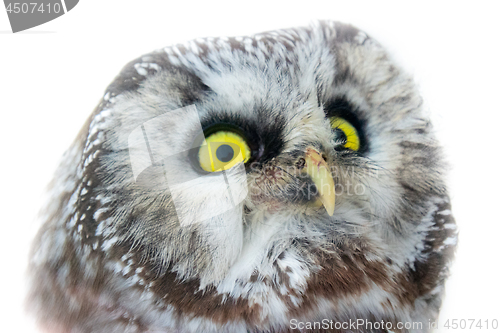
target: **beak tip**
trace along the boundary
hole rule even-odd
[[[324,205],[325,209],[327,212],[329,216],[333,216],[334,212],[334,206],[330,205]]]
[[[333,216],[333,215],[335,208],[335,196],[322,196],[320,199],[321,202],[323,206],[327,212],[329,216]]]

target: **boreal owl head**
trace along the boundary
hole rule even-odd
[[[445,184],[442,154],[412,78],[402,71],[376,41],[352,26],[321,21],[309,27],[274,31],[247,37],[201,39],[155,51],[130,62],[115,79],[63,159],[50,189],[50,201],[41,214],[44,223],[35,242],[31,263],[32,288],[29,303],[45,328],[76,332],[287,332],[307,328],[304,323],[328,319],[330,327],[313,327],[309,331],[347,331],[341,323],[359,320],[391,323],[397,332],[416,331],[396,328],[398,322],[422,323],[422,332],[437,317],[448,267],[457,239]],[[364,327],[348,328],[355,332],[384,331]]]

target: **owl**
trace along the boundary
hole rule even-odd
[[[446,164],[414,82],[373,38],[352,26],[335,22],[321,21],[305,27],[266,32],[248,37],[198,39],[152,52],[129,63],[114,80],[64,156],[49,187],[48,200],[40,215],[43,223],[34,242],[30,258],[28,307],[46,332],[166,332],[186,333],[197,332],[429,332],[437,318],[443,295],[443,288],[457,241],[457,232],[444,179]]]

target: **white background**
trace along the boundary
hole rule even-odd
[[[277,2],[267,1],[222,2],[208,1],[197,3],[154,1],[83,0],[69,13],[53,21],[23,33],[11,34],[6,12],[0,9],[0,66],[1,172],[0,287],[0,325],[2,332],[32,332],[33,328],[22,313],[23,276],[30,239],[35,231],[34,218],[39,207],[41,195],[59,159],[99,100],[107,86],[126,62],[155,49],[198,37],[244,35],[275,29],[307,24],[316,19],[331,19],[351,23],[366,31],[387,47],[401,65],[415,76],[430,112],[452,168],[448,177],[454,213],[460,230],[459,246],[441,315],[439,332],[448,332],[443,326],[447,319],[500,319],[498,253],[500,222],[497,211],[499,182],[499,111],[498,101],[500,66],[498,9],[495,2],[403,2],[316,1],[308,0],[298,5],[290,1]]]

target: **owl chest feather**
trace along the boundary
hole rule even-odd
[[[371,307],[371,313],[378,311],[381,316],[385,316],[385,305],[400,301],[394,296],[395,286],[386,283],[390,274],[387,264],[374,260],[366,259],[365,254],[348,246],[335,252],[319,251],[310,253],[302,252],[297,248],[288,249],[279,247],[279,242],[273,242],[268,229],[259,233],[258,228],[254,229],[237,258],[220,281],[208,283],[201,278],[191,278],[183,279],[174,271],[165,272],[159,277],[146,274],[151,268],[140,264],[132,255],[124,255],[112,265],[108,264],[108,268],[114,276],[108,284],[115,284],[118,289],[125,288],[122,292],[126,294],[135,294],[149,303],[148,308],[154,307],[164,319],[174,323],[182,322],[192,317],[207,323],[225,326],[229,320],[257,327],[284,325],[292,318],[301,317],[312,319],[322,313],[325,317],[340,320],[349,313],[342,309],[350,308],[350,313],[357,313],[361,318],[368,303]],[[139,311],[130,304],[124,303],[119,310],[132,318],[143,318],[148,315]],[[408,306],[406,300],[403,305]]]
[[[260,224],[244,237],[245,242],[239,254],[219,281],[208,281],[201,278],[183,278],[173,269],[160,273],[141,261],[141,257],[128,251],[126,246],[111,248],[105,253],[90,246],[74,246],[70,240],[59,233],[52,233],[53,243],[61,242],[60,247],[67,249],[57,264],[43,274],[54,274],[44,282],[55,281],[48,289],[67,300],[68,304],[78,304],[80,316],[85,315],[88,321],[110,321],[142,332],[169,327],[188,327],[187,331],[212,331],[245,332],[246,328],[286,327],[293,317],[308,320],[323,318],[339,321],[370,316],[380,320],[409,320],[417,299],[429,299],[440,294],[441,283],[440,272],[427,269],[439,263],[440,257],[453,249],[454,226],[446,201],[438,201],[427,217],[433,226],[421,238],[422,247],[418,252],[427,252],[427,259],[416,260],[414,269],[405,270],[360,243],[339,243],[333,247],[312,249],[300,246],[304,240],[298,239],[284,245],[277,236],[285,231],[277,225],[274,233],[270,233],[272,221]],[[81,265],[67,266],[70,261]],[[67,314],[68,307],[60,311]]]

